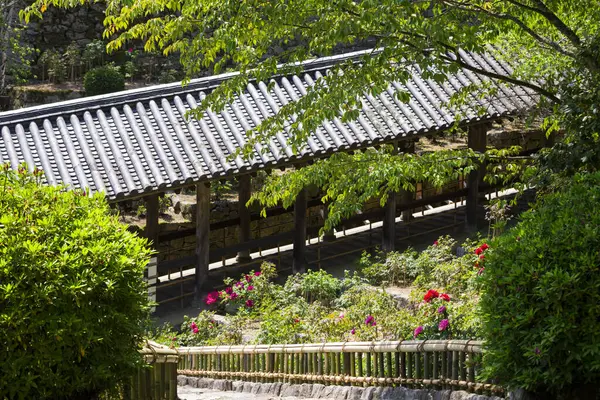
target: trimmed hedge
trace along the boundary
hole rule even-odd
[[[17,173],[0,164],[0,397],[14,399],[89,399],[106,390],[114,388],[134,371],[141,361],[139,353],[148,316],[148,300],[143,275],[150,253],[145,240],[128,231],[112,213],[102,195],[88,196],[83,192],[66,191],[62,188],[43,186],[41,172],[32,177],[23,167]]]
[[[576,176],[571,185],[560,192],[543,196],[533,208],[522,216],[522,222],[494,242],[486,253],[484,277],[484,292],[481,301],[487,350],[484,362],[487,376],[511,387],[529,390],[541,399],[595,399],[600,379],[600,174]]]
[[[95,68],[87,72],[84,77],[84,87],[86,95],[90,96],[110,93],[120,91],[125,89],[125,78],[119,71],[112,67],[108,66],[104,66]]]

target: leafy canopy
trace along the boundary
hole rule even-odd
[[[600,62],[598,55],[600,10],[597,0],[379,0],[272,0],[104,0],[106,4],[105,37],[112,39],[107,49],[114,50],[139,40],[144,41],[146,51],[162,50],[165,54],[178,53],[188,79],[209,68],[216,73],[232,68],[239,72],[211,92],[195,112],[200,113],[208,107],[218,111],[253,79],[268,82],[274,75],[300,71],[299,61],[330,54],[355,45],[372,47],[379,50],[366,53],[357,60],[342,63],[308,89],[303,97],[280,107],[280,111],[249,133],[248,153],[254,141],[263,141],[286,128],[292,138],[289,142],[297,149],[324,120],[340,116],[348,121],[357,118],[364,92],[375,96],[385,90],[391,81],[406,83],[412,68],[418,67],[426,78],[444,82],[448,74],[460,68],[468,69],[482,78],[482,84],[470,90],[482,92],[489,80],[520,85],[536,91],[540,96],[540,105],[553,112],[546,122],[550,129],[565,128],[570,135],[543,159],[549,172],[566,171],[571,173],[583,167],[595,169],[600,162],[597,109]],[[466,64],[463,51],[494,52],[514,65],[512,71]],[[48,4],[63,7],[75,6],[85,0],[35,0],[21,15],[27,20],[33,16],[41,17]],[[398,90],[397,96],[405,102],[411,94]],[[358,164],[369,156],[358,155],[354,162]],[[384,168],[390,173],[396,173],[395,168]],[[331,161],[322,165],[336,168]]]

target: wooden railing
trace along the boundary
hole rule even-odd
[[[128,392],[131,400],[177,400],[177,367],[179,359],[179,353],[175,350],[165,346],[149,341],[141,351],[145,360],[148,365],[139,369],[137,375],[132,378]]]
[[[421,341],[356,342],[311,344],[184,347],[176,349],[180,355],[178,373],[183,375],[262,382],[312,383],[367,386],[402,386],[420,388],[459,389],[483,393],[503,393],[502,388],[489,382],[482,382],[479,378],[482,356],[482,342],[457,340],[446,341],[438,340]]]

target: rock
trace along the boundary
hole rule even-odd
[[[333,398],[336,400],[346,400],[349,392],[350,391],[350,387],[346,386],[335,386]]]
[[[351,387],[347,397],[348,400],[361,400],[363,394],[365,390],[365,388],[361,387]]]
[[[431,391],[431,399],[434,400],[449,400],[451,395],[451,391],[449,390],[441,390],[437,391]]]
[[[360,400],[374,400],[375,397],[374,397],[376,390],[376,388],[374,387],[368,387],[366,388],[365,388]]]
[[[275,382],[274,384],[273,382],[268,393],[274,395],[279,396],[280,392],[281,394],[281,389],[283,384],[280,382]]]
[[[284,388],[282,388],[282,392],[280,393],[280,397],[298,397],[300,393],[301,385],[291,384]]]
[[[325,386],[322,384],[313,384],[312,387],[312,391],[310,396],[308,397],[315,398],[319,398],[319,395]]]
[[[311,397],[313,388],[312,389],[312,385],[307,383],[304,383],[300,385],[299,396],[308,398]]]
[[[334,386],[324,386],[320,393],[319,394],[318,398],[329,399],[333,397],[334,390]]]
[[[243,389],[242,391],[247,393],[251,393],[253,389],[254,385],[254,383],[248,382],[244,382]]]
[[[187,385],[188,385],[195,388],[199,387],[198,384],[199,378],[189,377],[187,377]]]
[[[244,383],[243,381],[233,381],[232,384],[232,390],[236,392],[241,392],[243,391]]]
[[[232,386],[231,381],[227,380],[218,379],[213,381],[212,389],[220,391],[230,391],[232,390]]]
[[[475,395],[467,392],[465,391],[453,391],[450,396],[450,400],[472,400]]]
[[[179,386],[183,386],[188,385],[188,377],[184,375],[178,375],[177,378],[177,385]]]

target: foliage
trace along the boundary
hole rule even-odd
[[[66,67],[63,58],[60,53],[55,50],[48,50],[45,58],[47,65],[48,78],[54,83],[60,83],[64,81],[66,77],[67,73]]]
[[[116,69],[110,66],[104,66],[102,67],[95,68],[87,72],[84,77],[84,86],[86,94],[91,96],[109,93],[124,90],[125,86],[124,76]]]
[[[18,17],[18,9],[19,5],[16,0],[0,0],[0,95],[6,95],[8,87],[10,83],[8,76],[12,78],[13,83],[23,83],[30,75],[31,58],[36,52],[32,47],[23,44],[21,40],[21,34],[24,28],[19,24]]]
[[[373,285],[387,286],[404,284],[405,285],[411,282],[417,276],[418,272],[414,267],[416,266],[415,259],[418,253],[411,249],[401,253],[396,251],[385,253],[381,252],[374,255],[364,251],[359,262],[359,272]]]
[[[88,71],[92,69],[97,66],[102,66],[104,63],[104,57],[106,50],[105,43],[101,40],[97,39],[87,44],[82,54],[82,61],[86,64],[86,68]]]
[[[143,273],[150,254],[146,241],[129,232],[111,212],[102,195],[87,196],[83,191],[66,191],[61,187],[50,187],[43,184],[43,173],[37,169],[31,175],[23,165],[15,172],[6,165],[0,169],[0,358],[0,393],[10,398],[20,399],[39,398],[87,398],[128,378],[140,361],[139,351],[149,308]]]
[[[600,320],[600,275],[598,270],[600,251],[600,215],[597,211],[600,206],[600,173],[589,175],[579,175],[555,193],[542,197],[531,211],[526,212],[517,226],[495,240],[485,258],[484,289],[481,301],[487,349],[485,360],[488,375],[512,387],[521,387],[541,394],[541,398],[592,398],[573,393],[574,389],[593,385],[597,389],[600,378],[600,332],[597,325]]]
[[[323,231],[330,230],[343,219],[352,215],[361,209],[364,203],[373,198],[380,198],[382,206],[386,202],[390,192],[397,192],[401,190],[416,191],[415,182],[429,182],[435,187],[439,187],[451,180],[456,180],[461,175],[469,172],[476,168],[476,161],[483,159],[482,155],[469,150],[448,150],[419,155],[408,153],[399,154],[393,151],[392,146],[382,146],[382,149],[371,149],[353,154],[337,153],[325,160],[318,160],[311,164],[292,173],[268,176],[261,191],[253,194],[252,200],[257,201],[267,208],[280,204],[287,208],[294,204],[297,195],[303,188],[314,185],[322,189],[325,194],[321,200],[329,205],[328,219],[324,223]]]
[[[335,278],[330,274],[322,270],[314,271],[309,270],[306,274],[297,274],[289,277],[283,289],[288,292],[292,292],[305,298],[310,303],[317,301],[324,305],[328,305],[339,295],[341,288],[341,284],[340,280]]]
[[[264,300],[270,298],[271,294],[271,287],[269,280],[276,276],[276,270],[274,265],[265,261],[261,266],[261,270],[256,272],[252,271],[248,274],[243,274],[237,282],[231,278],[226,278],[224,282],[226,286],[225,290],[209,292],[204,302],[208,305],[217,303],[228,306],[232,308],[238,309],[244,313],[251,313],[262,305]]]
[[[79,48],[76,42],[72,42],[67,48],[64,54],[64,58],[67,66],[69,70],[69,76],[71,81],[75,81],[81,62],[81,53]]]

